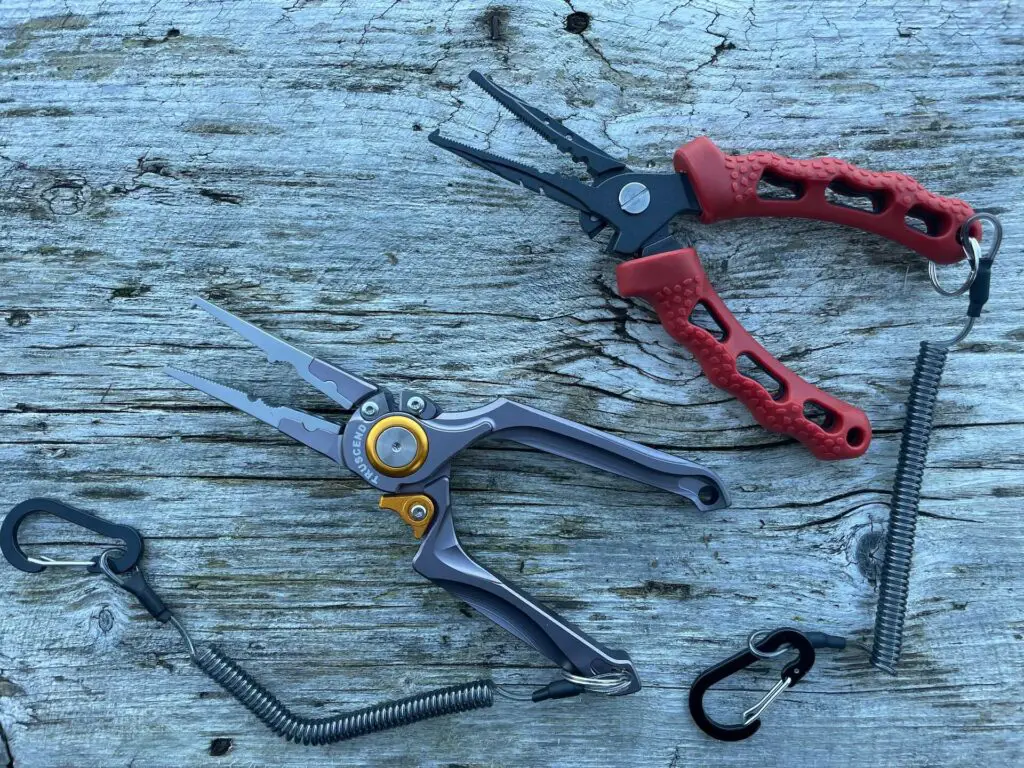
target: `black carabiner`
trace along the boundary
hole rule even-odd
[[[761,725],[759,716],[762,711],[783,692],[797,683],[809,672],[815,662],[815,651],[811,641],[801,631],[791,628],[780,628],[769,633],[760,641],[756,643],[756,648],[763,653],[772,653],[787,645],[800,655],[783,668],[779,683],[756,705],[747,711],[745,721],[739,724],[722,724],[709,717],[704,709],[704,697],[710,687],[739,671],[763,659],[748,648],[703,671],[693,683],[689,692],[689,707],[691,715],[699,728],[712,737],[724,741],[737,741],[745,739],[757,732]]]
[[[35,513],[51,514],[104,536],[121,540],[124,545],[116,547],[120,553],[108,559],[108,564],[115,573],[125,573],[136,566],[143,553],[143,541],[141,535],[131,526],[112,523],[89,513],[52,499],[34,498],[18,504],[8,513],[0,527],[0,550],[11,565],[25,572],[35,573],[44,571],[48,563],[34,561],[25,554],[17,540],[18,530],[28,516]],[[90,573],[101,573],[99,554],[85,566]]]

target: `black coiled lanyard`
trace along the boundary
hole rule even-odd
[[[911,382],[892,493],[870,660],[875,667],[893,674],[900,658],[916,526],[921,489],[941,378],[948,352],[968,336],[989,297],[992,267],[1002,241],[1002,229],[998,219],[989,213],[976,213],[962,224],[960,235],[972,273],[958,289],[949,291],[940,284],[934,262],[929,264],[929,276],[933,286],[941,295],[956,296],[970,292],[965,324],[955,337],[941,342],[922,341]],[[986,254],[982,255],[980,243],[969,234],[976,223],[991,225],[992,234]]]
[[[290,741],[311,745],[328,744],[441,716],[492,706],[495,694],[515,700],[540,700],[578,695],[585,689],[567,680],[559,681],[526,696],[508,691],[486,679],[438,689],[348,712],[325,717],[309,718],[295,714],[235,662],[214,646],[198,646],[179,620],[150,586],[138,564],[143,554],[143,539],[133,527],[109,522],[90,513],[52,499],[30,499],[13,508],[0,526],[0,551],[12,565],[21,570],[33,573],[60,566],[82,567],[93,573],[102,573],[120,588],[132,594],[155,619],[176,628],[194,664],[246,707],[265,725],[278,735]],[[87,560],[63,560],[26,554],[18,541],[18,531],[27,517],[36,513],[51,514],[102,535],[120,540],[123,545],[102,550],[100,554]]]

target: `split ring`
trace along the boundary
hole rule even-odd
[[[947,289],[942,285],[938,276],[938,270],[935,262],[929,261],[928,268],[929,279],[933,288],[941,295],[949,297],[959,296],[967,292],[973,284],[978,272],[978,267],[980,259],[980,243],[974,237],[968,237],[964,246],[964,252],[970,268],[970,272],[961,285],[955,289]]]

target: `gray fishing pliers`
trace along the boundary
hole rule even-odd
[[[383,493],[379,506],[395,511],[422,542],[412,562],[416,571],[482,612],[487,617],[555,662],[568,680],[589,689],[611,694],[634,693],[641,684],[627,652],[609,649],[548,608],[474,561],[460,545],[453,525],[449,487],[452,460],[461,450],[486,437],[501,437],[683,496],[703,511],[727,507],[729,498],[717,474],[699,465],[577,423],[503,398],[471,410],[446,414],[427,396],[407,389],[392,393],[308,354],[205,300],[195,298],[193,303],[264,351],[268,361],[292,364],[298,375],[344,408],[354,410],[344,426],[291,407],[273,406],[240,391],[184,371],[168,368],[168,375],[263,421],[353,471]]]

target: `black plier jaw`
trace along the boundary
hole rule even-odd
[[[427,136],[429,141],[480,167],[579,211],[579,224],[591,239],[608,226],[615,232],[608,245],[608,250],[625,256],[635,256],[648,249],[653,242],[661,241],[671,219],[680,213],[699,213],[701,209],[695,193],[686,176],[678,173],[643,173],[634,171],[566,127],[561,122],[523,101],[478,72],[472,71],[469,78],[515,116],[562,152],[585,164],[593,183],[588,184],[567,175],[540,171],[518,161],[444,137],[437,129]]]
[[[302,351],[202,299],[194,303],[264,351],[269,361],[292,364],[299,376],[336,401],[355,408],[344,426],[291,407],[270,405],[239,390],[184,371],[167,369],[171,376],[265,422],[341,464],[382,492],[381,507],[394,510],[422,542],[412,564],[419,573],[463,600],[556,663],[580,691],[588,689],[618,696],[639,690],[640,682],[628,654],[603,646],[567,620],[474,561],[459,544],[453,523],[449,485],[452,460],[463,450],[484,437],[504,438],[658,488],[691,500],[702,511],[728,506],[728,496],[718,476],[705,467],[513,401],[501,398],[474,410],[445,413],[427,396],[411,390],[392,393]]]

